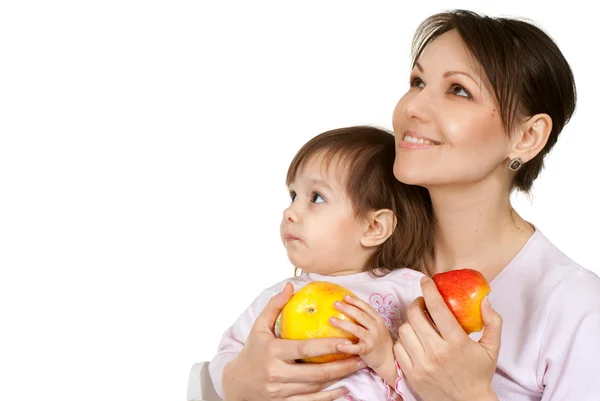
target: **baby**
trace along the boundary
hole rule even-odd
[[[431,224],[424,189],[399,183],[392,174],[395,152],[394,136],[389,132],[369,126],[358,126],[327,131],[313,138],[299,150],[289,167],[286,180],[291,200],[290,206],[284,211],[280,229],[289,260],[301,274],[278,283],[262,292],[223,335],[217,354],[209,364],[210,373],[217,392],[222,396],[222,369],[241,351],[256,318],[272,296],[281,291],[290,282],[296,291],[312,281],[325,281],[339,284],[353,292],[358,297],[348,297],[334,305],[338,310],[355,319],[357,324],[332,318],[330,324],[347,331],[360,339],[356,344],[349,343],[339,351],[359,355],[369,366],[338,382],[328,389],[344,386],[349,392],[344,400],[367,401],[410,400],[415,399],[395,363],[393,349],[398,329],[411,302],[421,294],[419,262],[431,245]]]

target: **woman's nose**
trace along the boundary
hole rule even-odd
[[[396,108],[395,113],[400,113],[406,119],[417,120],[421,122],[426,122],[430,120],[430,111],[434,100],[429,96],[425,90],[421,90],[417,92],[410,92],[401,98]]]

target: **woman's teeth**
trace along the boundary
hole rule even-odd
[[[409,135],[405,135],[403,139],[406,142],[414,143],[425,144],[433,145],[433,142],[430,141],[425,139],[420,138],[416,138]]]

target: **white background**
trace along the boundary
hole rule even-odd
[[[329,129],[364,123],[390,128],[392,108],[407,88],[411,35],[425,17],[442,9],[462,7],[492,15],[525,16],[537,22],[555,38],[574,70],[580,96],[576,116],[562,133],[531,198],[517,197],[515,208],[542,230],[557,246],[579,263],[599,273],[597,228],[600,224],[598,186],[599,100],[597,13],[575,1],[553,5],[545,1],[460,2],[242,1],[118,1],[5,1],[0,6],[0,400],[184,400],[189,368],[194,362],[211,359],[222,333],[261,290],[293,273],[277,235],[280,216],[289,199],[284,184],[287,166],[297,149],[312,136]]]

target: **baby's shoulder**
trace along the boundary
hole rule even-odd
[[[295,292],[302,287],[310,281],[305,274],[299,276],[289,277],[282,280],[263,290],[261,294],[267,294],[274,295],[280,292],[284,289],[286,284],[289,283],[293,285]]]
[[[385,276],[381,277],[380,282],[388,284],[397,288],[402,289],[418,288],[420,292],[420,285],[421,279],[426,276],[418,271],[412,269],[404,268],[398,268],[400,269],[395,269],[386,274]]]
[[[381,291],[386,290],[389,292],[394,293],[397,298],[408,304],[418,297],[422,295],[421,283],[421,278],[425,276],[424,274],[418,271],[406,268],[402,268],[398,269],[395,269],[383,276],[373,281],[371,287],[375,290]]]

